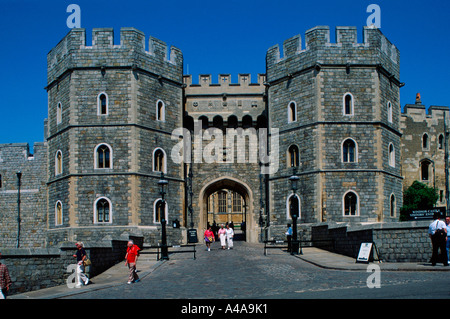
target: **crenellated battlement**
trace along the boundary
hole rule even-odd
[[[344,26],[336,27],[336,43],[330,43],[330,30],[328,26],[317,26],[306,31],[305,36],[305,46],[303,50],[301,36],[297,35],[283,42],[283,56],[281,56],[279,44],[275,45],[268,49],[266,56],[267,70],[267,75],[268,81],[273,81],[282,76],[294,73],[299,70],[318,65],[381,65],[392,75],[398,79],[399,75],[400,54],[398,49],[383,35],[379,29],[372,27],[364,27],[363,32],[363,41],[358,44],[357,37],[357,28]]]
[[[155,74],[180,83],[182,82],[182,76],[183,56],[181,50],[173,46],[169,49],[166,43],[160,40],[150,36],[148,42],[148,49],[145,48],[146,43],[145,34],[134,28],[121,28],[120,33],[120,44],[114,45],[114,30],[111,28],[94,28],[92,31],[92,44],[89,46],[86,42],[86,29],[73,29],[47,54],[48,74],[48,83],[52,82],[68,69],[75,68],[98,68],[129,67],[135,69],[140,68]]]
[[[265,74],[258,74],[258,78],[256,83],[252,83],[251,74],[238,74],[238,83],[232,83],[231,74],[218,74],[218,83],[212,83],[212,78],[211,74],[200,74],[199,77],[198,84],[194,84],[192,81],[192,75],[183,75],[184,81],[185,86],[199,86],[203,87],[216,86],[260,86],[264,85],[265,78]]]
[[[192,75],[184,75],[183,79],[187,96],[188,95],[194,95],[211,94],[215,95],[220,94],[254,94],[259,95],[264,93],[265,89],[265,74],[258,74],[257,83],[252,83],[251,74],[238,74],[238,83],[233,83],[230,74],[218,74],[218,83],[213,83],[211,74],[199,74],[198,84],[193,83],[192,79]]]

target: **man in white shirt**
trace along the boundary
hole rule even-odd
[[[450,216],[447,216],[445,220],[446,227],[447,231],[446,251],[447,256],[448,258],[449,263],[450,261],[450,253],[449,255],[450,249]]]
[[[444,266],[448,266],[448,257],[445,256],[446,249],[447,231],[445,223],[439,219],[441,214],[435,212],[434,217],[434,221],[429,225],[428,233],[431,239],[432,243],[433,250],[431,260],[432,265],[435,266],[437,261],[440,260],[444,263]],[[440,250],[440,255],[438,255],[438,250]],[[442,231],[444,232],[442,235]]]

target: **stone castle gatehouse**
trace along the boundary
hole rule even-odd
[[[400,96],[400,57],[398,49],[377,28],[365,27],[363,43],[357,43],[357,29],[353,27],[336,27],[336,43],[330,43],[329,27],[319,26],[307,31],[304,38],[297,36],[284,41],[282,57],[278,45],[267,49],[266,70],[255,79],[248,74],[239,74],[237,83],[232,83],[230,74],[221,74],[215,84],[209,74],[200,75],[196,85],[190,75],[183,75],[183,56],[180,50],[132,28],[121,28],[120,45],[114,45],[112,29],[93,29],[91,46],[87,43],[85,29],[73,29],[48,53],[48,118],[44,124],[45,141],[35,144],[32,157],[26,144],[0,144],[0,200],[4,208],[1,213],[1,246],[14,247],[17,241],[16,220],[18,186],[16,172],[21,170],[21,247],[54,246],[67,241],[85,240],[98,241],[131,235],[144,237],[144,242],[155,244],[160,240],[162,213],[169,223],[168,234],[170,243],[186,242],[188,228],[197,229],[200,238],[207,224],[233,222],[238,230],[245,222],[246,241],[256,242],[268,238],[283,237],[286,224],[292,222],[292,209],[299,214],[299,227],[321,222],[374,223],[398,220],[402,199],[403,176],[402,165],[402,133]],[[161,209],[161,196],[158,184],[162,172],[168,181],[165,197],[165,209]],[[288,179],[294,174],[300,178],[294,194]],[[170,227],[174,221],[179,222],[180,228]]]

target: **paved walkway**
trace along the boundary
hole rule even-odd
[[[8,299],[53,299],[67,297],[94,291],[118,286],[125,285],[128,277],[128,268],[121,262],[101,274],[92,278],[89,285],[78,288],[69,288],[65,285],[9,296]],[[337,270],[354,271],[362,271],[367,272],[367,264],[356,263],[355,259],[316,248],[311,247],[303,248],[303,254],[292,257],[298,258],[320,268]],[[376,262],[372,264],[378,265],[382,271],[450,271],[450,267],[445,267],[441,265],[433,266],[428,263],[380,263]],[[138,262],[139,275],[142,280],[160,267],[164,267],[166,263],[172,261],[157,261],[156,256],[143,253]],[[264,245],[243,243],[243,245],[251,245],[252,250],[261,251],[261,256],[264,256]],[[279,249],[268,249],[266,254],[271,255],[279,254],[288,255]],[[203,254],[204,248],[204,244],[198,244],[197,247],[198,252]],[[183,258],[191,258],[192,253]]]

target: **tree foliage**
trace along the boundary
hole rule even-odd
[[[400,211],[400,220],[406,220],[407,213],[412,210],[433,208],[438,198],[438,194],[436,188],[429,187],[425,184],[417,181],[414,181],[410,187],[404,192],[403,197],[403,205]]]

